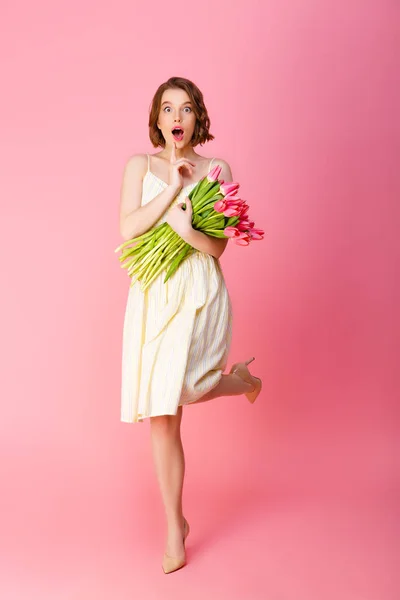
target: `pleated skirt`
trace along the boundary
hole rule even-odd
[[[220,263],[214,256],[200,252],[196,252],[184,260],[171,278],[164,284],[165,272],[161,273],[143,293],[137,281],[129,289],[123,327],[121,396],[121,422],[142,422],[146,417],[176,414],[179,406],[189,404],[197,400],[217,385],[226,367],[232,334],[232,306]]]

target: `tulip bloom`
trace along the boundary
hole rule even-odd
[[[264,235],[264,231],[261,229],[257,229],[253,228],[249,230],[249,234],[253,240],[262,240]]]
[[[245,203],[242,207],[240,216],[243,218],[244,217],[245,217],[249,209],[249,206],[246,204]]]
[[[214,210],[222,214],[227,207],[226,204],[224,200],[218,200],[214,205]]]
[[[226,237],[237,239],[243,239],[249,236],[244,232],[240,232],[237,228],[232,226],[229,226],[224,229],[224,233]]]
[[[227,217],[238,216],[240,215],[240,210],[238,207],[234,206],[230,206],[224,211],[223,215]]]
[[[214,210],[223,214],[228,217],[234,216],[238,216],[242,213],[243,202],[240,198],[236,198],[228,199],[226,197],[222,200],[217,201],[214,205]]]
[[[234,182],[230,182],[228,183],[224,183],[220,185],[220,193],[222,193],[225,197],[229,196],[233,196],[237,191],[239,188],[239,183]]]
[[[214,165],[216,166],[207,174],[206,178],[208,181],[214,183],[212,182],[218,181],[218,178],[222,170],[222,167],[218,165]]]
[[[234,239],[233,242],[237,245],[244,246],[248,246],[250,242],[250,237],[246,235],[245,237],[241,238]]]
[[[246,231],[254,227],[254,222],[246,219],[242,219],[237,225],[237,229],[238,227],[239,231]]]

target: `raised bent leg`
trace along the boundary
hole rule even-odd
[[[254,389],[252,385],[244,380],[236,374],[223,374],[221,377],[220,382],[211,390],[203,396],[190,404],[193,404],[203,402],[222,396],[239,395],[250,392]]]

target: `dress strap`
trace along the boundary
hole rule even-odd
[[[147,170],[150,171],[150,156],[151,155],[147,154],[148,160],[148,166]]]
[[[208,173],[211,171],[211,166],[214,159],[214,157],[213,157],[210,162],[209,166]]]

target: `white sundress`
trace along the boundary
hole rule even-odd
[[[121,397],[121,421],[130,423],[139,422],[148,417],[177,413],[178,407],[195,401],[217,385],[226,366],[232,335],[232,305],[219,260],[208,254],[197,251],[185,259],[174,274],[164,283],[165,271],[159,274],[145,292],[141,291],[139,281],[129,288],[123,327]],[[146,204],[166,188],[168,184],[150,171],[150,158],[148,154],[148,169],[143,179],[142,196],[142,205]],[[170,206],[182,201],[198,182],[193,182],[182,189]],[[168,209],[159,220],[157,225],[165,221]],[[211,158],[208,173],[211,168]]]

